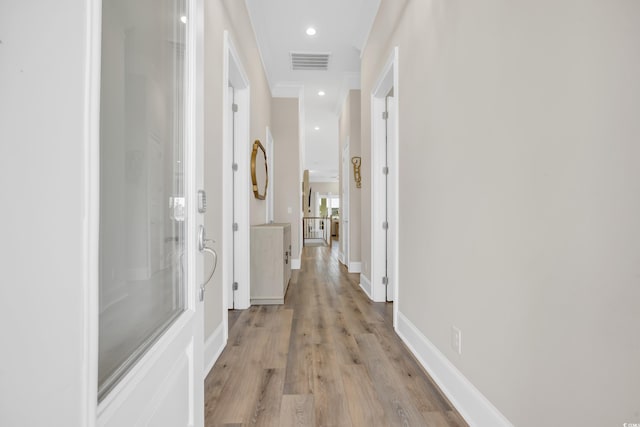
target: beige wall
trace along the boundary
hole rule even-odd
[[[361,262],[361,197],[363,188],[357,188],[355,182],[351,160],[352,157],[362,155],[361,148],[361,122],[360,99],[361,95],[360,90],[350,90],[345,100],[339,120],[339,161],[340,169],[339,178],[341,183],[343,179],[349,179],[349,258],[350,262]],[[342,168],[342,154],[348,139],[349,143],[349,175],[344,178]],[[344,198],[342,183],[340,186],[341,210],[344,205],[343,202]]]
[[[250,140],[245,142],[251,146],[256,138],[264,143],[267,127],[271,120],[271,95],[257,47],[253,30],[246,9],[245,2],[230,0],[213,0],[205,3],[205,187],[207,192],[209,209],[205,215],[205,225],[209,236],[216,240],[215,247],[219,254],[218,269],[207,289],[205,301],[205,341],[222,322],[222,311],[221,307],[222,291],[221,282],[224,254],[222,250],[222,203],[222,169],[230,165],[222,165],[222,145],[223,53],[223,30],[228,30],[250,81]],[[256,200],[251,192],[250,211],[251,224],[265,223],[265,201]]]
[[[640,421],[640,317],[638,313],[640,265],[640,187],[640,122],[637,115],[640,110],[640,2],[627,0],[521,1],[516,4],[494,0],[479,2],[383,0],[362,61],[363,212],[370,209],[370,96],[373,84],[394,46],[399,46],[399,242],[399,309],[515,426],[601,426]],[[449,338],[452,324],[462,329],[463,353],[459,356],[450,349]],[[370,257],[368,232],[363,233],[363,257]],[[363,216],[363,230],[368,230],[367,215]]]
[[[299,121],[298,98],[272,98],[272,125],[271,129],[274,140],[274,222],[282,222],[291,223],[291,234],[293,258],[299,260],[301,248],[299,244],[301,224],[301,190],[299,160]]]

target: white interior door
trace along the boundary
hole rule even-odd
[[[202,68],[196,68],[196,56],[202,53],[202,34],[196,34],[197,19],[202,19],[201,3],[194,0],[104,0],[102,14],[102,48],[100,156],[100,227],[98,409],[98,426],[202,426],[204,422],[203,371],[203,305],[199,291],[202,284],[202,255],[198,252],[196,234],[204,219],[196,207],[196,191],[203,186],[202,159],[202,120],[195,119],[202,111]]]
[[[347,137],[347,142],[343,150],[342,157],[342,181],[343,197],[340,216],[342,219],[342,228],[339,232],[343,258],[343,262],[348,268],[349,264],[349,200],[350,174],[349,144],[349,140]]]

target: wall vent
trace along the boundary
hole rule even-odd
[[[314,70],[327,71],[329,61],[330,53],[319,53],[297,52],[290,52],[291,64],[291,70]]]

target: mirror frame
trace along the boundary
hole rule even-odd
[[[268,174],[267,157],[265,149],[259,140],[255,140],[251,157],[251,171],[252,185],[253,191],[255,198],[263,201],[266,197],[269,179]],[[264,189],[263,193],[261,195],[260,193],[257,180],[256,169],[256,163],[257,159],[258,149],[262,150],[264,157],[265,178]]]

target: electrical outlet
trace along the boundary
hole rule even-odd
[[[451,346],[454,351],[455,351],[460,355],[461,355],[462,349],[462,335],[461,330],[454,326],[452,326],[451,329]]]

